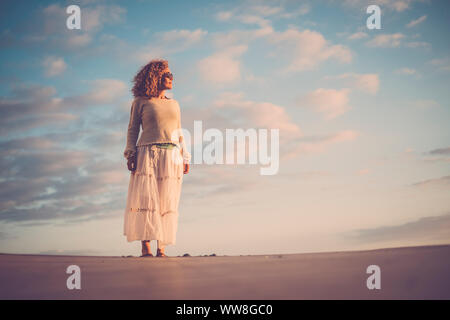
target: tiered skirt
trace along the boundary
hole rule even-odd
[[[131,172],[124,218],[124,234],[129,242],[137,240],[159,240],[162,246],[176,244],[176,236],[178,225],[178,209],[183,178],[183,158],[179,147],[169,148],[162,148],[152,143],[152,145],[137,146],[136,155],[137,159],[136,170]]]

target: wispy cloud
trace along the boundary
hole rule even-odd
[[[425,241],[450,241],[450,213],[438,216],[424,217],[417,220],[398,225],[388,226],[383,226],[372,228],[354,230],[343,234],[342,236],[348,240],[355,241],[361,243],[373,243],[387,241]]]
[[[379,47],[390,48],[399,47],[401,43],[401,40],[405,37],[403,34],[399,33],[395,33],[393,34],[383,34],[375,36],[374,38],[366,43],[367,46],[372,47]]]
[[[417,74],[417,71],[415,69],[404,67],[405,68],[396,69],[395,72],[396,74],[407,75],[413,75]]]
[[[412,184],[413,187],[449,187],[450,185],[450,176],[442,176],[444,177],[434,178],[433,178],[417,182]]]
[[[325,76],[324,79],[327,80],[339,80],[339,83],[346,87],[350,87],[367,93],[374,94],[378,93],[379,85],[379,79],[378,74],[366,74],[348,73],[335,76]]]
[[[208,33],[208,32],[200,28],[193,30],[182,29],[180,30],[172,30],[160,33],[154,35],[155,38],[148,44],[142,46],[136,49],[136,53],[132,55],[135,60],[141,63],[146,63],[152,59],[157,58],[163,58],[168,55],[184,51],[203,41]]]
[[[414,20],[413,20],[406,25],[406,27],[411,28],[416,26],[420,24],[426,20],[427,19],[427,15],[424,15],[420,17]]]
[[[426,63],[430,65],[431,65],[435,67],[440,71],[442,71],[446,72],[450,71],[450,57],[446,57],[442,58],[436,58],[431,60]]]
[[[381,7],[386,8],[391,11],[402,12],[412,8],[414,2],[424,2],[424,0],[330,0],[331,2],[338,3],[342,4],[346,6],[365,10],[369,5],[377,5]]]
[[[49,77],[57,76],[60,75],[66,70],[67,66],[63,58],[59,57],[51,56],[50,57],[46,57],[43,62],[43,65],[45,69],[45,75]]]
[[[349,36],[348,37],[349,40],[356,40],[366,38],[368,37],[368,34],[365,32],[360,32],[362,31],[354,33]]]

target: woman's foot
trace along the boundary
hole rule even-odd
[[[153,257],[152,253],[151,252],[150,242],[149,240],[145,240],[143,241],[142,242],[142,256],[140,257]]]
[[[156,256],[159,257],[166,257],[165,252],[164,254],[164,249],[162,249],[158,248],[157,251],[157,252]]]

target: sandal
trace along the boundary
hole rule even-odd
[[[139,256],[142,257],[152,257],[154,256],[150,253],[146,253],[146,254]]]
[[[158,249],[156,256],[157,257],[168,257],[164,254],[166,253],[164,253],[159,250]]]

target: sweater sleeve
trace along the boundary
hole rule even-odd
[[[141,123],[141,118],[140,105],[137,99],[134,99],[131,107],[129,124],[127,134],[127,142],[126,147],[124,153],[124,157],[128,159],[131,157],[135,156],[136,152],[136,144],[140,129]]]
[[[189,164],[191,159],[191,155],[187,150],[184,138],[182,131],[180,129],[179,141],[181,148],[182,152],[183,162],[185,164]],[[181,129],[181,114],[178,119],[178,128]]]

